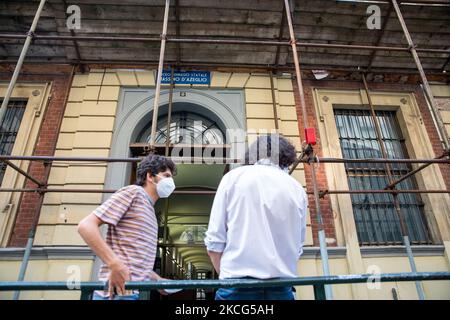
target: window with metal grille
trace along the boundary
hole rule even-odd
[[[12,151],[23,115],[24,114],[27,102],[26,100],[10,100],[8,105],[3,119],[0,125],[0,155],[10,155]],[[1,162],[0,173],[0,185],[2,183],[6,169],[7,165]],[[2,100],[0,100],[1,105]]]
[[[402,239],[399,220],[394,205],[392,194],[371,193],[367,194],[352,194],[351,197],[358,238],[361,245],[402,244]],[[334,112],[343,158],[382,158],[382,153],[376,134],[374,122],[369,110],[335,109]],[[423,204],[419,194],[400,193],[398,197],[401,210],[404,216],[411,243],[427,244],[431,242],[428,229],[423,210]],[[350,190],[383,189],[389,184],[385,164],[381,163],[346,163],[345,166]],[[380,125],[382,138],[388,158],[408,158],[400,128],[397,121],[395,111],[376,111],[376,117]],[[397,179],[412,170],[409,164],[390,164],[393,180]],[[396,185],[396,189],[417,189],[417,185],[413,176]]]

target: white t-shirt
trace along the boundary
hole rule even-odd
[[[261,279],[293,277],[297,276],[297,262],[303,251],[302,247],[305,240],[306,227],[307,199],[306,193],[300,183],[279,167],[273,164],[267,165],[255,164],[234,169],[225,175],[218,187],[212,208],[208,229],[205,240],[208,251],[223,252],[220,264],[220,279],[250,277]]]

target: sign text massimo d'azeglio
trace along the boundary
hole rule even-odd
[[[200,84],[209,85],[211,79],[210,75],[210,71],[174,71],[173,82],[175,84]],[[164,84],[170,84],[171,72],[170,70],[164,70],[162,74],[162,78],[161,83]]]

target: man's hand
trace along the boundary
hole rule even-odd
[[[155,281],[159,281],[170,280],[162,277],[155,272],[152,271],[150,275],[150,279]],[[163,289],[158,289],[158,292],[162,295],[168,295],[168,293]]]
[[[116,291],[118,295],[126,295],[127,293],[125,289],[125,282],[131,280],[130,273],[128,267],[119,260],[117,260],[109,265],[111,271],[109,277],[109,284],[108,293],[110,298],[112,299],[114,295],[114,291]]]
[[[157,272],[152,271],[150,274],[150,279],[153,280],[157,281],[164,280],[170,280],[168,279],[162,278],[161,276],[156,273]]]
[[[215,270],[219,275],[220,273],[220,264],[221,258],[223,253],[222,252],[218,252],[210,251],[208,250],[207,252],[210,258]]]
[[[107,245],[100,232],[99,228],[104,222],[93,213],[91,213],[80,222],[78,226],[78,232],[98,257],[108,266],[111,271],[109,276],[108,287],[109,296],[112,298],[115,292],[118,294],[126,294],[124,287],[125,281],[131,280],[129,271],[126,265],[121,262],[111,248]]]

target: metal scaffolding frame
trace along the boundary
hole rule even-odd
[[[435,101],[418,53],[445,53],[450,54],[450,50],[442,49],[416,48],[404,20],[397,0],[390,0],[389,15],[394,10],[409,47],[379,46],[380,40],[386,25],[385,23],[375,46],[359,45],[329,44],[301,42],[296,39],[293,25],[289,0],[284,0],[283,15],[278,41],[264,40],[186,38],[179,38],[179,2],[175,0],[176,18],[176,37],[167,37],[167,31],[170,0],[165,1],[163,28],[160,38],[142,37],[77,36],[73,33],[69,36],[47,35],[38,35],[34,33],[46,0],[41,0],[27,35],[7,34],[0,34],[0,39],[26,39],[0,110],[0,123],[4,115],[10,98],[18,78],[29,47],[33,40],[70,40],[75,44],[78,60],[77,64],[82,63],[78,48],[77,41],[160,42],[161,46],[157,72],[155,98],[153,108],[153,120],[151,124],[150,150],[155,150],[155,141],[161,83],[166,43],[173,42],[177,44],[177,56],[176,67],[182,66],[179,44],[184,43],[265,45],[278,47],[274,66],[265,66],[270,73],[272,99],[275,118],[275,125],[278,129],[272,70],[278,70],[279,49],[283,46],[290,46],[293,54],[295,75],[304,129],[308,128],[307,113],[300,66],[300,58],[296,47],[308,47],[359,50],[372,50],[370,62],[366,69],[360,69],[362,83],[369,102],[371,117],[374,122],[378,140],[384,158],[358,159],[317,158],[311,145],[302,152],[290,170],[291,174],[300,163],[310,164],[313,190],[306,193],[313,195],[317,219],[320,250],[324,275],[329,277],[328,257],[323,222],[319,200],[327,195],[333,194],[388,193],[393,195],[396,211],[399,218],[404,242],[412,272],[417,273],[407,231],[397,196],[402,193],[450,193],[450,190],[396,190],[397,184],[419,172],[432,164],[450,164],[449,138]],[[424,91],[436,129],[440,137],[444,152],[435,159],[389,159],[383,143],[379,125],[371,99],[369,87],[364,74],[371,70],[373,57],[377,51],[395,51],[410,52],[420,76]],[[60,161],[69,162],[119,162],[138,163],[142,158],[124,158],[29,156],[0,155],[0,160],[35,184],[37,188],[0,188],[0,192],[35,192],[40,195],[36,213],[30,232],[19,275],[18,281],[23,281],[34,239],[44,195],[51,192],[90,193],[112,193],[117,190],[48,188],[48,179],[52,163]],[[319,162],[324,163],[384,163],[389,183],[384,189],[364,190],[318,190],[314,163]],[[44,163],[44,181],[37,179],[14,164],[12,160],[20,160]],[[398,179],[393,179],[390,166],[395,163],[423,164]],[[215,190],[202,191],[177,190],[173,194],[198,195],[215,195]],[[168,124],[172,113],[173,77],[174,67],[172,64],[169,97],[169,111]],[[446,1],[421,0],[417,1],[410,0],[399,2],[437,4],[450,4]],[[206,162],[219,159],[171,158],[175,161],[186,163],[186,160],[198,160]],[[169,126],[167,126],[167,140],[165,144],[165,155],[168,156],[170,143]],[[289,41],[283,41],[283,26],[287,23],[289,34]],[[415,283],[420,300],[425,298],[420,282]],[[325,284],[325,294],[327,299],[332,299],[331,288]],[[227,163],[239,163],[241,159],[220,159]],[[219,66],[240,67],[232,64],[215,64]],[[13,299],[18,299],[19,295],[17,290]],[[71,77],[73,79],[75,67],[73,67]],[[194,63],[190,65],[203,65]]]

